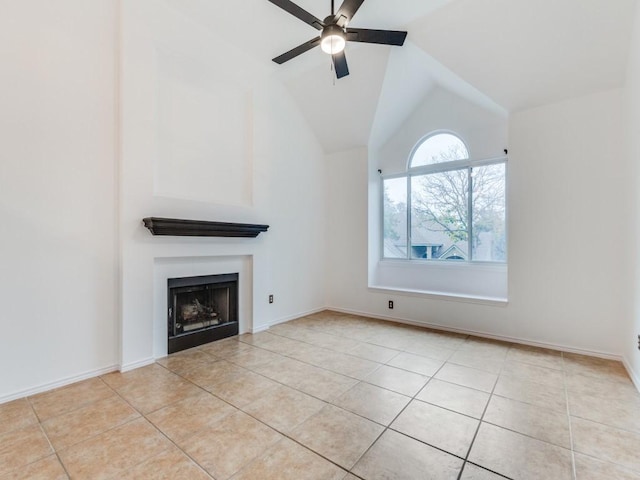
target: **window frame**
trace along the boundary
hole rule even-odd
[[[380,176],[380,203],[381,207],[380,218],[380,261],[405,261],[423,263],[454,264],[474,264],[507,265],[509,245],[508,228],[505,229],[506,245],[505,261],[473,260],[473,211],[472,176],[473,168],[500,164],[504,164],[505,170],[505,197],[507,193],[508,163],[507,155],[482,159],[467,159],[424,165],[416,167],[411,167],[413,156],[418,148],[431,137],[441,134],[448,134],[456,136],[469,150],[464,140],[451,131],[439,130],[423,137],[412,150],[407,163],[407,172]],[[457,260],[417,258],[412,258],[412,206],[411,202],[412,196],[411,186],[413,177],[430,174],[467,169],[469,190],[468,195],[467,215],[469,216],[468,227],[468,260]],[[399,178],[406,178],[407,186],[407,217],[406,221],[407,229],[406,235],[407,241],[406,249],[407,253],[405,258],[393,257],[385,257],[384,240],[384,181]],[[505,198],[505,227],[508,223],[508,203]]]

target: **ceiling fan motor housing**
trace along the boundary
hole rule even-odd
[[[346,41],[346,32],[338,25],[334,23],[332,24],[328,24],[324,27],[320,37],[321,37],[321,49],[327,53],[332,54],[341,52],[344,49]],[[333,21],[333,17],[327,17],[329,18]]]

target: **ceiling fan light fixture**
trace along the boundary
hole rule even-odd
[[[342,52],[346,45],[345,32],[337,25],[329,25],[323,29],[321,36],[321,48],[323,52],[332,55]]]

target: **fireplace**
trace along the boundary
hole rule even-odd
[[[238,334],[239,330],[238,307],[238,273],[233,273],[226,274],[178,278],[168,278],[168,350],[169,354]]]

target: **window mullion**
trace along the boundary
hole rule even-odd
[[[467,221],[468,243],[468,249],[469,261],[473,261],[473,167],[468,167],[468,204]]]
[[[412,242],[411,235],[412,209],[412,205],[411,176],[407,175],[407,222],[407,236],[406,234],[407,242],[407,259],[411,259],[411,248]]]

